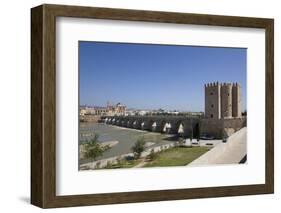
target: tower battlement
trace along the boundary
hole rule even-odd
[[[225,82],[221,83],[217,82],[210,82],[212,83],[208,83],[204,84],[205,89],[207,87],[212,87],[221,86],[219,87],[225,86],[240,87],[240,86],[236,81],[235,83]]]
[[[240,86],[237,82],[235,83],[226,83],[212,82],[204,85],[205,89],[205,116],[208,118],[218,118],[216,119],[224,118],[241,117],[241,91]]]
[[[212,83],[208,83],[204,85],[206,87],[204,88],[209,87],[216,87],[220,85],[220,83],[218,82],[214,82]]]

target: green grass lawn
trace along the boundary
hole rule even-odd
[[[175,147],[163,151],[157,154],[156,158],[153,160],[144,165],[144,167],[157,167],[176,166],[183,166],[188,164],[206,152],[210,150],[210,148],[206,147]]]
[[[154,160],[149,161],[142,167],[158,167],[177,166],[184,166],[188,164],[205,153],[211,149],[207,147],[174,147],[154,154],[156,155],[154,159]],[[101,168],[97,168],[100,169],[111,169],[128,168],[132,168],[142,162],[142,159],[134,159],[130,160],[122,159],[118,163],[110,164],[106,165],[108,166]]]

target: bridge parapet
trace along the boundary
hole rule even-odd
[[[170,134],[177,134],[179,133],[179,129],[181,126],[181,135],[184,136],[189,136],[191,130],[192,132],[195,127],[195,126],[199,121],[201,119],[197,118],[184,116],[103,116],[101,119],[102,122],[106,124],[116,125],[125,127],[129,128],[140,129],[149,131],[165,133]]]
[[[222,132],[226,132],[226,135],[229,136],[243,127],[246,126],[246,117],[238,118],[216,119],[209,119],[197,117],[177,116],[104,116],[99,120],[105,124],[116,125],[131,128],[140,129],[149,131],[165,133],[170,134],[178,134],[183,137],[187,138],[191,136],[194,138],[204,135],[212,136],[218,138],[222,138]]]

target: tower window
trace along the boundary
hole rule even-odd
[[[230,95],[228,92],[228,97]]]
[[[210,117],[213,118],[213,114],[211,114]]]
[[[213,92],[211,92],[210,95],[213,95]]]
[[[213,108],[214,106],[212,103],[211,107]]]

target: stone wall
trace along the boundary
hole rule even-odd
[[[246,118],[242,117],[244,118],[238,118],[214,119],[210,119],[206,118],[201,120],[201,125],[200,131],[201,129],[201,135],[206,135],[213,136],[217,138],[221,138],[225,136],[229,136],[243,127],[247,126],[246,125]]]
[[[101,118],[101,116],[99,115],[80,115],[79,120],[80,118],[80,122],[92,122],[97,123]]]

